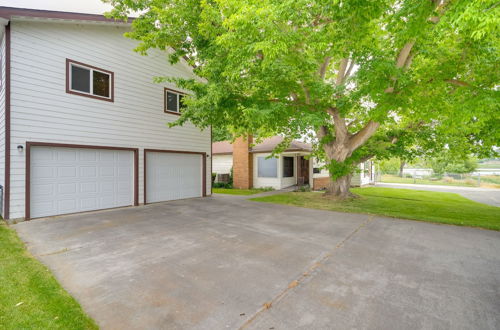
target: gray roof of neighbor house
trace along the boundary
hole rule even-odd
[[[268,138],[250,148],[249,152],[256,153],[267,152],[271,152],[285,139],[280,136],[273,136],[275,137]],[[233,154],[233,146],[231,141],[222,141],[220,142],[216,142],[212,144],[212,154]],[[289,152],[292,151],[303,151],[310,152],[312,149],[312,144],[294,140],[293,139],[289,146],[285,151]]]

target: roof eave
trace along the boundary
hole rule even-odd
[[[64,21],[84,23],[92,23],[117,24],[125,26],[129,25],[133,22],[134,18],[130,18],[126,21],[122,21],[108,18],[102,15],[71,12],[54,11],[22,8],[8,7],[4,7],[0,6],[0,17],[7,20],[26,19],[43,19],[59,21]]]

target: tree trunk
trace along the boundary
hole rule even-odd
[[[325,196],[331,198],[340,200],[344,200],[355,196],[350,191],[350,187],[352,176],[351,174],[345,176],[337,178],[336,180],[330,180],[325,192]]]
[[[401,158],[400,162],[399,177],[403,177],[403,173],[404,167],[406,164],[406,162],[402,159]]]

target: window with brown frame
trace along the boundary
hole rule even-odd
[[[114,73],[106,70],[82,63],[67,59],[66,63],[67,67],[66,82],[66,92],[72,94],[94,98],[112,102],[114,101]]]
[[[185,93],[166,88],[164,88],[164,112],[166,113],[170,113],[180,115],[181,112],[184,107],[183,99],[185,95]]]

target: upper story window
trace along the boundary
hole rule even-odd
[[[114,72],[109,71],[75,61],[67,59],[66,91],[69,93],[114,102]]]
[[[164,112],[169,113],[180,115],[180,113],[184,107],[183,100],[185,94],[181,92],[173,90],[166,88],[164,88]]]

